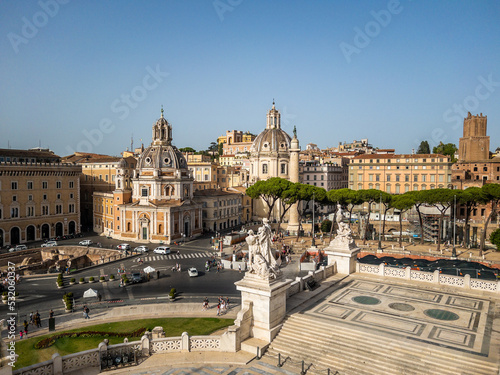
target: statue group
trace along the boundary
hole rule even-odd
[[[352,231],[348,224],[343,221],[345,217],[345,213],[340,204],[338,204],[337,207],[336,222],[338,227],[337,231],[337,235],[331,243],[333,245],[343,248],[353,248],[356,246],[354,240],[352,236]]]
[[[248,234],[246,241],[248,244],[249,251],[248,260],[249,267],[248,272],[259,276],[264,279],[276,279],[280,272],[279,267],[276,261],[271,246],[272,240],[272,231],[268,219],[263,219],[263,225],[258,230],[256,235],[252,230],[248,230]]]

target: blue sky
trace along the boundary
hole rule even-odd
[[[500,146],[500,3],[496,1],[296,1],[226,0],[190,1],[127,1],[61,0],[17,1],[0,1],[0,148],[49,147],[62,157],[76,150],[116,155],[130,146],[132,136],[137,147],[141,140],[147,145],[151,142],[151,126],[160,115],[160,106],[164,106],[165,116],[173,125],[174,144],[179,147],[205,148],[228,130],[237,129],[257,134],[266,127],[266,114],[274,98],[282,116],[282,128],[290,134],[295,124],[302,148],[309,142],[324,148],[363,138],[378,148],[395,148],[397,153],[408,153],[425,139],[433,146],[441,141],[458,144],[466,111],[487,115],[492,151]]]

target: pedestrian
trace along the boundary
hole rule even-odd
[[[157,279],[161,278],[160,277],[160,272],[161,271],[157,270]]]
[[[49,318],[53,318],[54,317],[54,313],[52,309],[49,311]]]
[[[38,328],[41,328],[42,327],[40,314],[39,313],[37,309],[35,316],[36,320],[36,324]]]
[[[217,316],[221,315],[220,314],[220,308],[221,306],[220,301],[217,306]]]
[[[85,304],[83,307],[83,315],[84,319],[88,319],[89,318],[87,310],[87,306]]]
[[[23,339],[23,331],[21,330],[19,331],[20,339]]]
[[[102,298],[102,296],[99,292],[98,294],[98,301],[101,302]]]
[[[29,323],[32,325],[34,325],[33,316],[33,312],[31,312],[29,316]]]
[[[24,326],[24,333],[27,338],[28,330],[28,325],[29,325],[27,321],[25,319],[23,324]]]

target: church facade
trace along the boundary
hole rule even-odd
[[[110,193],[94,193],[94,231],[118,239],[141,242],[165,243],[169,244],[184,237],[190,238],[200,235],[202,231],[202,205],[193,200],[193,178],[183,155],[172,143],[172,125],[164,118],[162,109],[161,116],[152,127],[152,144],[143,151],[138,160],[136,168],[133,172],[133,176],[129,176],[125,163],[117,168],[117,173],[115,179],[115,190]],[[126,183],[131,180],[131,184]]]

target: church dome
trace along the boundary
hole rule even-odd
[[[266,129],[261,132],[255,139],[251,147],[251,152],[255,152],[259,153],[266,152],[287,152],[290,148],[291,137],[287,134],[284,130],[275,128],[276,129]]]
[[[285,131],[281,129],[280,118],[280,112],[275,108],[275,104],[273,100],[273,107],[268,111],[266,128],[255,138],[250,149],[251,153],[275,153],[288,152],[291,144],[291,138]]]
[[[152,128],[153,134],[153,140],[150,146],[144,150],[139,158],[137,166],[140,170],[159,170],[166,171],[176,169],[187,169],[187,163],[185,158],[181,152],[176,147],[171,144],[172,138],[172,127],[164,117],[162,107],[161,116],[155,123]]]
[[[149,169],[158,169],[162,170],[175,169],[187,169],[187,162],[183,155],[175,146],[169,145],[152,145],[146,148],[139,158],[138,167],[140,170]]]

